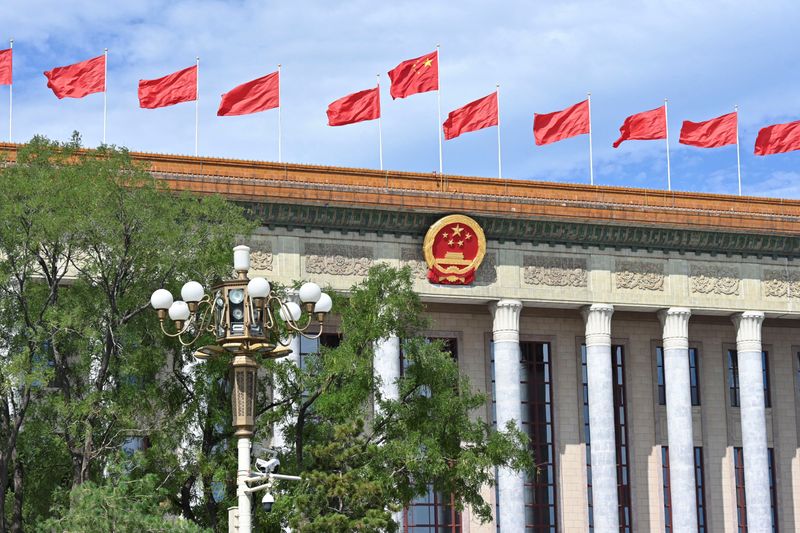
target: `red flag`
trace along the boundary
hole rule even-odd
[[[74,98],[81,98],[91,94],[105,91],[105,56],[101,55],[92,59],[66,66],[58,67],[44,73],[48,81],[47,85],[59,99],[67,97]]]
[[[197,66],[195,65],[157,79],[139,81],[138,94],[140,107],[150,109],[169,106],[184,102],[197,100]]]
[[[612,144],[615,149],[625,140],[650,140],[665,139],[667,135],[666,114],[665,105],[661,107],[648,111],[632,115],[627,117],[620,128],[620,138]]]
[[[433,52],[417,58],[404,61],[388,73],[391,82],[390,93],[393,99],[402,98],[419,93],[438,90],[438,52]]]
[[[223,95],[217,114],[219,116],[231,116],[255,113],[279,107],[279,71],[239,85]]]
[[[459,136],[463,133],[474,131],[498,125],[498,106],[497,91],[491,94],[467,104],[464,106],[449,113],[447,118],[443,125],[445,139],[449,140]]]
[[[590,124],[589,103],[587,99],[563,110],[546,114],[534,114],[534,123],[533,128],[536,145],[548,144],[579,135],[590,133]]]
[[[380,98],[379,87],[362,91],[348,95],[333,102],[329,105],[327,111],[328,121],[328,125],[333,126],[338,126],[376,119],[380,118]]]
[[[737,113],[733,112],[704,122],[698,122],[684,121],[681,129],[679,143],[689,145],[705,148],[713,148],[733,144],[737,144]]]
[[[755,155],[769,155],[779,153],[783,153],[796,150],[800,150],[800,121],[772,125],[761,129],[757,137],[755,145]]]
[[[12,85],[12,53],[13,49],[9,48],[10,49],[0,50],[0,85]]]

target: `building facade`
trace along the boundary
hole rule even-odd
[[[798,407],[800,395],[800,203],[796,201],[389,172],[140,154],[134,155],[174,189],[221,194],[246,205],[261,226],[246,244],[252,247],[251,266],[256,274],[284,283],[307,278],[344,291],[364,277],[372,264],[409,265],[432,322],[428,337],[443,339],[476,389],[489,392],[493,400],[479,416],[500,424],[516,419],[531,437],[539,473],[534,479],[500,470],[496,490],[487,487],[485,496],[497,509],[494,523],[480,524],[468,511],[456,512],[447,495],[430,493],[398,517],[406,531],[518,532],[700,531],[704,532],[800,531],[800,471]],[[486,255],[471,284],[435,285],[428,280],[422,240],[433,223],[451,213],[474,217],[486,234]],[[386,339],[376,350],[375,368],[389,388],[402,369],[399,339]],[[296,345],[298,352],[312,353],[317,347]]]

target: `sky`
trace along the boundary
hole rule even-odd
[[[438,170],[437,94],[432,92],[392,101],[386,72],[402,61],[431,52],[440,44],[440,90],[442,121],[450,111],[487,94],[499,84],[503,178],[589,183],[588,137],[582,136],[545,146],[535,146],[532,131],[533,114],[558,111],[591,95],[595,184],[667,189],[665,141],[628,141],[615,150],[612,145],[626,116],[658,107],[668,98],[672,190],[737,194],[736,146],[703,149],[677,144],[682,120],[703,121],[739,109],[743,194],[800,199],[800,152],[760,157],[752,155],[755,138],[761,126],[800,119],[799,3],[795,0],[611,1],[594,0],[452,1],[237,1],[135,0],[130,2],[89,0],[4,0],[0,5],[0,41],[14,38],[13,141],[23,142],[38,134],[65,141],[77,129],[88,147],[102,141],[103,94],[59,101],[47,87],[43,71],[98,56],[108,47],[108,143],[139,151],[192,155],[194,151],[195,104],[190,102],[155,110],[138,108],[137,80],[160,77],[200,61],[199,152],[201,156],[277,161],[277,110],[239,117],[216,117],[220,95],[239,84],[272,72],[282,63],[283,160],[287,162],[378,169],[378,122],[327,127],[326,106],[341,96],[372,87],[381,73],[383,158],[385,169],[424,172]],[[490,128],[443,142],[445,174],[497,177],[497,128]],[[0,87],[0,140],[8,140],[8,87]]]

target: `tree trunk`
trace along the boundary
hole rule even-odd
[[[13,483],[14,491],[14,502],[11,529],[11,533],[23,533],[23,498],[24,494],[23,490],[24,474],[23,466],[15,448],[12,454],[12,458],[14,465]]]
[[[8,490],[8,455],[5,453],[0,453],[0,533],[5,533],[8,531],[6,517],[6,505],[5,507],[7,488]]]

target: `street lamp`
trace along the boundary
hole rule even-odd
[[[250,247],[242,245],[234,247],[234,268],[237,273],[237,279],[223,281],[211,288],[211,293],[207,294],[200,283],[190,280],[181,289],[181,300],[174,300],[170,292],[160,288],[151,295],[151,305],[157,312],[162,332],[169,337],[177,338],[184,346],[193,346],[206,332],[215,336],[215,344],[196,347],[193,356],[200,360],[212,357],[231,357],[232,407],[232,422],[238,441],[237,493],[239,512],[239,532],[251,533],[251,504],[247,481],[250,477],[250,452],[255,420],[256,375],[258,366],[255,356],[274,360],[292,353],[282,339],[280,323],[284,323],[283,333],[297,333],[312,339],[321,335],[325,317],[332,307],[331,298],[314,283],[303,283],[298,292],[300,304],[282,297],[273,290],[269,282],[263,277],[247,278],[250,265]],[[174,331],[169,331],[165,325],[167,317],[174,323]]]

